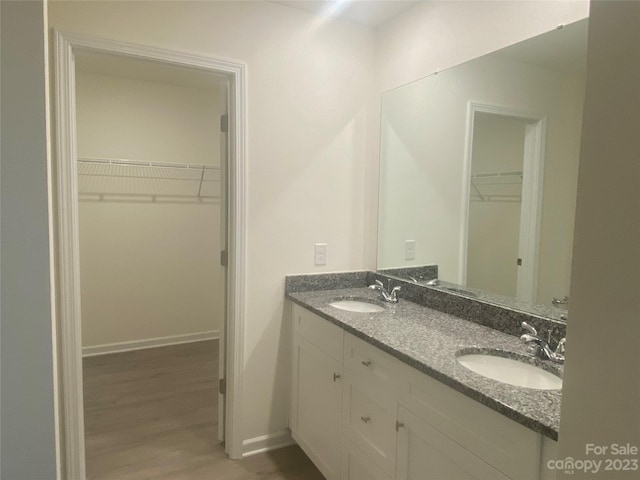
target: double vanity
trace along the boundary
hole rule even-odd
[[[562,364],[534,357],[519,337],[523,320],[551,336],[564,335],[560,325],[514,311],[507,311],[470,299],[368,272],[288,276],[285,285],[292,328],[292,353],[290,427],[293,437],[328,479],[359,480],[390,479],[550,479],[554,472],[546,468],[547,460],[555,458],[560,412]],[[401,287],[397,304],[368,286],[377,282],[383,282],[385,295],[395,287]]]
[[[547,480],[556,477],[546,462],[556,458],[570,271],[586,59],[587,19],[583,19],[383,93],[381,106],[377,272],[288,276],[285,283],[292,328],[292,356],[290,422],[291,434],[328,479],[357,480],[397,479],[442,480],[485,479]]]

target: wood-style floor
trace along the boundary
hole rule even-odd
[[[298,447],[290,447],[236,461],[229,459],[217,439],[217,370],[218,359],[217,340],[85,358],[83,364],[87,477],[91,480],[202,480],[323,480],[322,475]]]

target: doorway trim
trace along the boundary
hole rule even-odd
[[[227,75],[230,80],[229,164],[228,247],[227,331],[225,337],[227,362],[225,424],[225,449],[231,458],[242,458],[242,379],[244,326],[245,322],[246,216],[246,68],[244,64],[158,48],[99,38],[54,30],[55,52],[56,159],[54,169],[56,179],[54,201],[57,229],[55,256],[57,267],[57,283],[56,290],[59,338],[58,361],[60,372],[58,389],[60,397],[60,439],[64,454],[61,460],[65,477],[82,480],[86,478],[83,411],[79,247],[76,122],[75,57],[77,53],[99,53],[198,69]]]
[[[526,121],[523,169],[523,178],[528,179],[523,184],[518,256],[530,260],[518,269],[517,299],[532,302],[537,285],[539,257],[539,242],[541,225],[546,129],[546,115],[540,113],[502,106],[469,101],[467,111],[467,122],[463,172],[461,230],[462,234],[459,255],[459,276],[461,284],[466,285],[467,267],[467,257],[471,167],[473,146],[474,117],[477,112],[515,118]],[[525,217],[528,221],[522,221]]]

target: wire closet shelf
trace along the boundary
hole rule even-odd
[[[157,162],[126,159],[116,159],[92,157],[78,157],[78,190],[79,200],[90,201],[106,201],[197,202],[213,202],[220,199],[220,167],[197,164]]]
[[[472,173],[470,180],[471,189],[470,196],[471,201],[482,202],[497,202],[520,203],[522,198],[522,191],[523,171],[501,171],[499,172]]]

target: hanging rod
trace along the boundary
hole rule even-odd
[[[522,199],[521,195],[482,195],[477,194],[475,195],[471,195],[470,199],[471,201],[490,202],[518,203],[521,203],[521,199]]]
[[[91,193],[79,193],[77,198],[81,201],[94,202],[129,203],[191,203],[195,202],[200,203],[216,203],[220,200],[220,196],[204,195],[197,196],[189,195],[153,194],[138,194],[93,192]]]
[[[166,168],[200,170],[220,170],[220,167],[197,164],[176,163],[147,161],[128,159],[114,159],[94,157],[78,157],[77,159],[78,163],[87,164],[121,166],[144,167],[153,167]]]
[[[494,190],[502,186],[506,187],[511,185],[521,185],[523,178],[523,171],[499,171],[497,172],[487,172],[470,174],[470,186],[476,192],[471,194],[471,200],[475,201],[506,202],[521,202],[521,193],[516,194],[492,193],[485,191],[481,191],[481,187],[485,190],[492,187]]]
[[[470,179],[474,181],[482,180],[483,182],[487,180],[505,180],[516,179],[522,182],[523,176],[523,171],[500,171],[498,172],[491,172],[479,173],[471,174]],[[500,183],[505,183],[503,182],[497,182]]]
[[[79,181],[83,179],[78,188],[80,194],[98,195],[101,200],[107,195],[154,196],[172,197],[177,194],[178,198],[184,196],[198,198],[216,198],[209,193],[220,181],[221,167],[195,164],[146,161],[128,159],[119,159],[92,157],[77,157]]]

